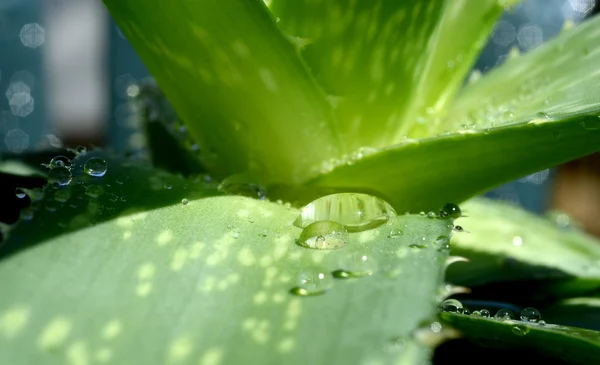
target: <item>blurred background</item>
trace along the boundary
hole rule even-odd
[[[150,75],[127,41],[108,15],[100,0],[0,0],[0,125],[0,153],[20,153],[52,147],[71,146],[104,146],[126,154],[144,146],[144,137],[138,130],[136,108],[132,100],[139,92],[138,83]],[[533,212],[541,214],[553,209],[563,210],[581,223],[585,230],[600,236],[600,224],[594,217],[600,216],[600,157],[595,155],[565,165],[526,176],[487,193],[487,197],[514,202]],[[577,24],[598,11],[595,0],[525,0],[512,11],[504,14],[495,27],[489,41],[474,67],[484,73],[503,63],[511,50],[517,48],[523,53],[535,48],[559,33],[566,21]]]

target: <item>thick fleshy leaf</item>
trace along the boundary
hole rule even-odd
[[[460,202],[501,184],[523,176],[600,150],[600,119],[592,115],[562,121],[543,123],[537,121],[467,133],[455,133],[427,139],[407,141],[403,144],[377,151],[365,151],[362,155],[323,164],[322,175],[307,184],[313,188],[370,192],[382,196],[400,212],[409,211],[413,212],[435,210],[447,202]]]
[[[600,91],[600,71],[598,67],[600,60],[600,18],[596,17],[589,20],[525,55],[510,60],[475,83],[464,89],[452,104],[446,119],[441,126],[442,130],[456,130],[462,125],[476,125],[476,129],[484,129],[489,127],[522,122],[536,118],[566,119],[576,115],[589,114],[600,114],[600,100],[597,96]]]
[[[447,240],[437,238],[449,235],[448,220],[401,215],[394,221],[369,230],[349,234],[346,247],[333,250],[305,249],[294,242],[302,230],[292,224],[300,210],[280,204],[237,196],[221,196],[209,185],[190,181],[105,157],[108,169],[102,178],[83,174],[83,165],[100,156],[96,151],[76,158],[71,183],[62,188],[48,187],[31,219],[20,222],[3,248],[11,252],[0,261],[0,281],[4,283],[0,300],[0,363],[46,364],[87,361],[116,363],[283,364],[325,363],[334,365],[361,362],[423,364],[430,352],[414,335],[420,324],[434,316],[447,253]],[[356,277],[333,279],[333,275],[341,276],[339,269]],[[56,202],[64,194],[66,202]]]
[[[544,315],[548,320],[554,323],[559,323],[564,325],[575,326],[600,331],[600,296],[590,297],[571,298],[560,301],[543,309]]]
[[[476,286],[493,283],[506,282],[508,287],[523,283],[528,289],[521,291],[516,289],[515,294],[523,299],[527,296],[534,296],[542,293],[545,300],[551,295],[562,296],[588,292],[600,287],[600,241],[575,228],[559,225],[567,221],[564,216],[555,221],[529,213],[521,208],[505,203],[480,198],[465,202],[461,206],[466,217],[457,219],[455,223],[462,226],[468,233],[458,233],[452,239],[452,254],[468,258],[470,263],[451,265],[447,272],[447,280],[457,285]],[[498,292],[500,298],[508,299],[502,295]]]
[[[342,152],[338,137],[334,130],[332,108],[308,72],[292,44],[281,34],[267,8],[261,0],[254,0],[149,2],[145,0],[104,0],[105,5],[120,28],[132,44],[197,142],[204,163],[216,177],[224,177],[233,173],[251,172],[266,180],[301,181],[312,166],[323,160],[338,155]]]
[[[421,123],[426,115],[436,115],[446,107],[461,85],[475,58],[484,44],[494,23],[507,4],[494,0],[470,1],[466,0],[404,1],[384,0],[354,1],[272,0],[269,7],[279,19],[278,25],[302,46],[302,54],[319,82],[335,101],[338,129],[351,149],[362,147],[385,147],[400,142],[406,135],[412,138],[430,135],[431,126]]]
[[[444,312],[440,315],[442,320],[459,330],[468,339],[476,344],[491,348],[496,348],[508,350],[525,350],[531,354],[537,353],[546,357],[551,356],[555,359],[566,361],[570,364],[594,364],[600,356],[600,332],[579,328],[549,324],[541,325],[537,323],[526,322],[517,320],[500,320],[478,316]]]

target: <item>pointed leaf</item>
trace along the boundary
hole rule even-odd
[[[506,282],[512,285],[527,282],[527,296],[544,293],[543,297],[547,299],[548,295],[562,296],[588,292],[600,287],[600,242],[575,228],[562,227],[549,219],[537,216],[518,207],[495,201],[484,199],[474,199],[461,205],[462,210],[467,217],[457,219],[455,223],[462,226],[468,233],[455,234],[451,241],[452,254],[469,258],[469,263],[450,266],[447,272],[447,280],[457,285],[474,286],[500,282]],[[537,285],[532,281],[541,281]]]
[[[560,301],[543,309],[545,319],[554,323],[559,323],[564,325],[575,326],[600,331],[600,296],[590,297],[571,298]]]
[[[417,216],[399,216],[394,223],[358,233],[349,233],[348,246],[334,250],[310,250],[294,243],[302,230],[291,224],[300,212],[284,205],[237,196],[215,196],[214,188],[182,179],[131,164],[108,160],[106,176],[90,179],[81,169],[89,156],[76,158],[72,182],[63,189],[71,194],[66,203],[56,205],[54,212],[46,212],[47,204],[54,203],[56,188],[48,187],[32,219],[18,224],[5,247],[27,246],[0,261],[0,280],[4,283],[0,300],[0,363],[35,364],[74,362],[82,358],[114,363],[287,364],[325,363],[340,364],[373,361],[384,363],[424,363],[430,352],[412,337],[421,322],[433,316],[448,249],[434,242],[440,235],[448,235],[448,220],[430,219]],[[290,289],[302,284],[301,279],[308,280],[307,290],[324,289],[324,294],[305,297],[291,295]],[[333,280],[331,272],[342,268],[371,276]],[[98,199],[85,193],[93,184],[104,186],[104,192]],[[117,196],[117,202],[97,200],[112,194]],[[52,230],[67,218],[67,228]],[[172,200],[188,196],[187,204]],[[317,281],[315,289],[308,284]]]
[[[478,129],[527,121],[533,118],[543,119],[547,116],[556,120],[567,119],[577,115],[588,114],[600,114],[600,99],[596,96],[600,91],[600,72],[597,66],[600,61],[600,18],[596,17],[589,20],[525,55],[510,60],[472,85],[464,89],[448,111],[447,117],[441,126],[441,130],[456,130],[462,125],[476,124]]]
[[[419,123],[427,114],[437,114],[446,107],[461,85],[475,58],[484,44],[492,27],[503,8],[498,0],[460,1],[437,0],[433,1],[350,1],[272,0],[269,7],[279,19],[278,25],[303,46],[302,54],[318,81],[335,100],[338,129],[351,149],[367,146],[382,147],[397,143],[406,135],[412,138],[427,135],[430,127]]]
[[[105,5],[120,28],[132,44],[199,145],[203,162],[216,176],[221,178],[233,173],[252,172],[263,178],[297,182],[318,162],[343,152],[333,126],[331,107],[298,56],[294,47],[281,33],[261,0],[254,0],[149,2],[145,0],[104,0]],[[320,148],[306,148],[315,145]]]
[[[523,349],[532,354],[536,353],[554,357],[572,364],[592,364],[600,357],[600,332],[578,328],[549,324],[541,325],[537,323],[525,322],[517,320],[499,320],[477,316],[449,313],[442,313],[441,318],[456,329],[462,332],[465,337],[477,344],[490,348],[508,349],[512,350]]]
[[[367,151],[362,155],[342,160],[331,161],[322,167],[323,174],[307,184],[315,188],[354,191],[365,191],[378,194],[388,201],[400,212],[409,211],[414,212],[432,210],[437,211],[444,203],[451,202],[457,203],[501,184],[526,175],[600,150],[600,130],[590,130],[590,128],[600,128],[600,119],[595,116],[583,117],[549,123],[527,123],[468,133],[458,133],[420,140],[414,140],[379,151]]]

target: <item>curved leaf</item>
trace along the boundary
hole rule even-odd
[[[437,114],[447,106],[461,85],[475,58],[483,46],[493,25],[504,9],[501,3],[495,0],[470,1],[466,0],[404,1],[349,1],[272,0],[269,7],[279,19],[278,25],[302,46],[302,54],[318,81],[335,100],[338,129],[351,150],[366,146],[383,147],[399,143],[406,135],[412,138],[430,135],[431,126],[420,123],[424,116]]]
[[[118,166],[118,161],[109,160],[107,175],[90,180],[80,169],[89,156],[76,158],[70,200],[50,214],[44,210],[18,225],[9,238],[9,246],[41,243],[0,260],[0,279],[4,284],[0,298],[0,363],[52,364],[83,359],[109,363],[298,364],[315,363],[342,364],[370,362],[387,363],[423,363],[430,351],[417,342],[412,333],[434,314],[448,248],[435,242],[440,235],[449,235],[448,220],[400,215],[393,224],[349,235],[348,246],[335,250],[310,250],[293,243],[301,230],[292,224],[300,211],[277,203],[236,196],[215,196],[210,186],[193,185],[188,181],[161,173],[154,184],[150,173],[133,165]],[[305,297],[292,295],[289,290],[302,284],[301,278],[325,290],[325,294]],[[98,199],[84,193],[93,184],[103,185],[105,196],[115,193],[119,202],[93,203]],[[330,274],[338,268],[373,274],[362,278],[334,279]],[[75,229],[80,219],[68,211],[84,207],[86,221],[99,217],[92,226]],[[191,190],[198,194],[186,203],[165,202]],[[51,231],[65,217],[72,217],[72,229]],[[48,187],[40,207],[53,200],[54,187]],[[136,205],[154,199],[155,207]],[[113,182],[125,180],[120,191]],[[169,189],[162,187],[165,182],[172,185]],[[114,206],[116,214],[106,212]]]
[[[600,332],[578,328],[547,324],[543,325],[515,320],[498,320],[479,316],[450,313],[440,313],[440,318],[464,334],[466,338],[478,344],[491,348],[510,349],[524,349],[531,354],[536,353],[567,361],[571,364],[593,364],[600,356]]]
[[[199,145],[202,161],[216,177],[222,178],[234,173],[252,172],[267,180],[300,181],[315,164],[344,152],[334,128],[331,107],[298,56],[294,47],[281,33],[261,0],[232,0],[222,1],[206,0],[175,2],[149,2],[145,0],[103,0],[106,6],[122,31],[132,44]],[[320,148],[305,148],[315,145]]]
[[[398,212],[436,210],[446,202],[460,202],[508,181],[600,150],[600,130],[590,128],[600,128],[600,119],[595,116],[583,116],[563,121],[547,123],[532,122],[467,133],[458,133],[415,141],[372,152],[368,151],[361,155],[343,160],[330,161],[322,166],[322,175],[307,184],[312,187],[323,189],[365,191],[380,195],[392,204]]]
[[[565,119],[584,114],[600,114],[600,99],[596,96],[600,91],[600,72],[597,66],[600,61],[600,18],[596,17],[589,20],[546,43],[537,49],[523,56],[512,59],[462,91],[448,111],[447,117],[440,126],[447,130],[456,130],[462,125],[476,124],[476,129],[484,129],[496,125],[514,124],[546,116],[556,120]]]
[[[455,223],[471,233],[456,234],[452,239],[452,254],[468,258],[470,263],[450,266],[447,272],[447,280],[457,285],[476,286],[492,283],[507,282],[511,285],[526,281],[527,295],[532,295],[536,292],[561,296],[588,292],[600,287],[600,242],[577,229],[561,227],[551,220],[527,212],[521,208],[504,203],[483,199],[474,199],[461,205],[464,213],[467,217],[457,219]]]

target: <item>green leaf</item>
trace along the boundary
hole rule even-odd
[[[600,150],[600,129],[600,119],[595,116],[581,116],[562,121],[547,123],[526,123],[466,133],[455,133],[432,138],[411,141],[382,150],[370,151],[341,160],[329,161],[322,166],[322,175],[307,183],[311,188],[345,191],[364,191],[382,196],[400,212],[408,211],[412,212],[436,210],[448,201],[458,203],[501,184],[523,176]]]
[[[585,297],[571,298],[560,301],[544,308],[543,311],[545,318],[554,323],[585,328],[600,331],[600,297]]]
[[[338,129],[351,150],[366,146],[383,147],[398,143],[406,136],[413,138],[431,135],[431,125],[422,125],[421,120],[428,115],[436,115],[446,107],[460,87],[475,58],[483,46],[493,25],[504,9],[497,0],[467,1],[436,0],[432,1],[352,1],[272,0],[270,8],[279,20],[278,25],[303,47],[301,53],[319,82],[335,101]]]
[[[334,128],[332,109],[299,57],[294,47],[281,33],[261,0],[235,0],[219,1],[207,0],[176,2],[149,2],[145,0],[104,0],[105,5],[120,28],[132,44],[199,145],[202,161],[216,177],[222,178],[234,173],[251,172],[266,180],[301,181],[315,164],[344,152]]]
[[[447,273],[447,280],[457,285],[478,286],[491,283],[506,282],[508,286],[527,281],[527,296],[543,293],[543,297],[547,300],[549,295],[561,296],[585,293],[600,287],[600,243],[594,238],[575,228],[563,227],[546,218],[537,216],[518,207],[509,204],[483,199],[474,199],[461,205],[462,210],[467,217],[457,219],[455,223],[462,226],[468,233],[455,234],[451,241],[452,254],[468,258],[471,262],[449,266]],[[524,292],[520,292],[519,296],[523,298]]]
[[[117,363],[284,364],[328,363],[339,364],[373,361],[383,363],[424,363],[430,352],[412,336],[422,321],[433,318],[448,248],[435,242],[439,236],[449,235],[448,220],[400,215],[393,224],[349,234],[348,246],[335,250],[310,250],[293,243],[302,230],[292,224],[300,210],[280,204],[236,196],[217,196],[213,188],[132,164],[122,164],[96,152],[76,157],[72,182],[61,190],[49,185],[31,220],[21,222],[10,235],[7,247],[27,246],[0,261],[0,281],[4,283],[0,300],[0,363],[46,364],[88,361]],[[289,294],[304,274],[327,291],[321,295],[303,297]],[[109,167],[104,178],[84,175],[83,166],[91,157],[104,157]],[[330,274],[339,268],[374,273],[362,278],[333,279]],[[54,204],[57,191],[70,191],[69,199],[48,212],[47,205]],[[102,186],[105,192],[96,198],[89,195],[89,186]],[[186,196],[187,204],[178,201]]]
[[[593,364],[600,356],[600,332],[578,328],[548,324],[543,325],[516,320],[499,320],[477,316],[451,313],[446,312],[440,314],[441,319],[463,333],[465,337],[477,344],[490,348],[497,348],[509,350],[522,349],[531,354],[537,354],[549,356],[566,361],[570,364]]]
[[[510,60],[475,83],[464,89],[452,105],[441,128],[453,131],[463,125],[475,124],[478,129],[527,121],[533,118],[543,119],[547,116],[555,120],[565,119],[584,114],[600,114],[600,99],[596,96],[600,91],[600,74],[597,66],[600,60],[600,18],[596,17],[587,21],[527,54]],[[599,128],[596,124],[590,128]]]

